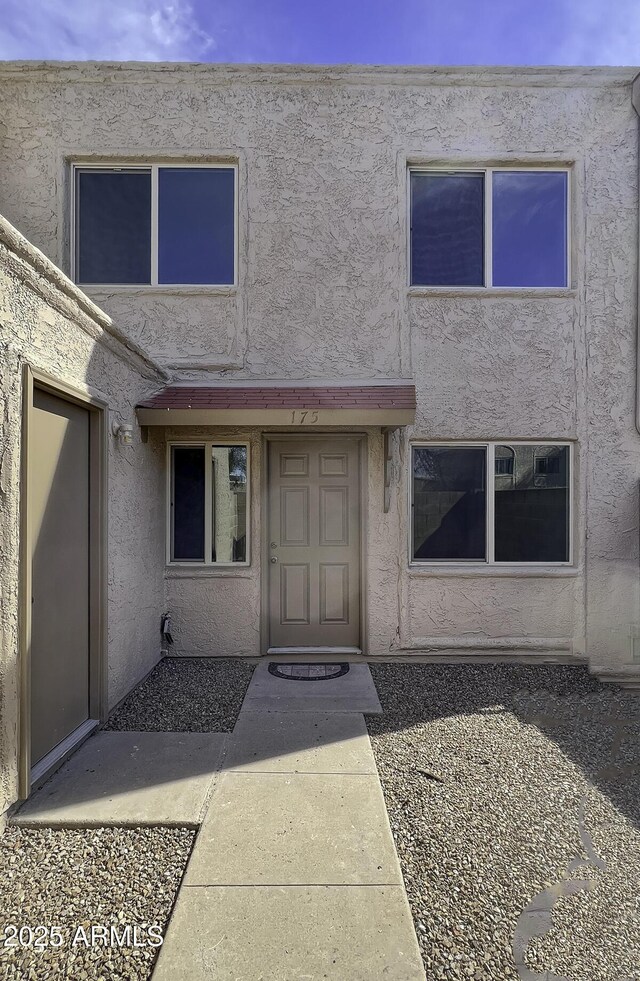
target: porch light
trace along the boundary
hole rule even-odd
[[[112,426],[112,431],[114,436],[122,446],[129,446],[133,444],[133,426],[130,424],[121,424],[114,422]]]

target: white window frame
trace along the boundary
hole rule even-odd
[[[251,563],[250,539],[251,519],[251,445],[248,441],[240,439],[215,439],[207,440],[167,441],[166,470],[166,565],[174,567],[239,569],[249,567]],[[211,557],[213,549],[213,504],[211,467],[205,465],[211,458],[212,448],[216,446],[245,446],[247,453],[247,471],[246,544],[246,560],[242,562],[227,562],[213,561]],[[172,451],[174,447],[204,448],[205,462],[204,560],[198,559],[189,560],[181,559],[173,559],[173,478]]]
[[[238,237],[239,215],[238,188],[238,163],[233,161],[204,163],[196,163],[189,160],[166,162],[131,163],[124,161],[106,161],[98,163],[87,163],[77,162],[72,164],[71,185],[70,267],[74,283],[84,288],[100,290],[116,289],[121,290],[227,290],[236,288],[238,280]],[[219,169],[234,170],[234,233],[233,256],[234,265],[233,282],[224,284],[158,283],[158,174],[160,169]],[[151,254],[150,283],[80,283],[78,278],[77,253],[78,184],[77,174],[88,170],[103,171],[116,171],[120,170],[149,172],[151,177]]]
[[[511,166],[507,164],[489,167],[455,166],[436,166],[412,165],[407,168],[407,191],[408,213],[407,219],[408,239],[408,287],[412,290],[441,292],[489,290],[497,292],[532,291],[567,291],[571,289],[572,277],[572,248],[571,237],[572,215],[572,167],[550,163],[545,166]],[[493,176],[495,172],[534,173],[565,173],[567,178],[566,223],[565,233],[566,239],[566,277],[564,286],[493,286],[493,271],[492,213],[493,209]],[[480,284],[466,286],[450,285],[423,285],[411,282],[412,258],[412,188],[411,177],[413,173],[453,175],[460,173],[484,175],[484,282]]]
[[[575,488],[574,465],[574,444],[567,440],[532,439],[526,440],[505,439],[489,441],[412,441],[409,445],[409,479],[408,483],[409,531],[409,567],[421,568],[428,567],[445,568],[454,566],[460,568],[478,567],[484,569],[488,567],[526,568],[537,567],[568,567],[573,565],[574,547],[574,496]],[[559,562],[547,561],[538,562],[528,561],[507,562],[495,560],[495,446],[528,446],[545,446],[568,447],[569,451],[568,512],[567,516],[569,537],[568,548],[568,560]],[[481,447],[486,449],[486,483],[485,488],[486,510],[486,557],[482,559],[417,559],[413,557],[414,523],[414,509],[413,450],[422,447],[453,448]]]

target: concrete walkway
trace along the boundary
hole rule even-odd
[[[424,981],[425,976],[363,714],[348,710],[348,700],[380,709],[367,666],[351,682],[351,691],[339,683],[350,677],[315,683],[265,678],[266,665],[259,665],[247,695],[189,863],[154,975],[154,981],[308,981],[325,978],[329,981]],[[301,684],[312,703],[300,708]],[[277,712],[257,707],[267,699]]]
[[[227,736],[219,733],[133,732],[104,731],[94,735],[38,790],[24,803],[12,820],[11,824],[29,827],[78,827],[166,825],[197,827],[203,820],[216,774],[219,770]]]

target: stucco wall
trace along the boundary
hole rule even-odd
[[[77,290],[0,218],[0,394],[2,409],[0,420],[0,716],[2,723],[0,758],[0,815],[17,797],[18,708],[19,694],[18,623],[21,421],[22,414],[23,366],[27,364],[107,403],[110,415],[122,422],[133,421],[135,401],[161,383],[159,372],[108,331],[108,318],[89,303],[83,304]],[[156,438],[143,445],[136,425],[133,447],[122,447],[108,432],[108,537],[107,556],[108,700],[112,706],[150,669],[160,656],[159,618],[164,604],[162,576],[162,541],[164,514],[162,506],[163,448]]]
[[[63,269],[68,269],[69,160],[237,160],[239,169],[239,283],[232,291],[98,289],[91,294],[141,345],[180,378],[414,378],[418,392],[418,419],[395,445],[391,512],[382,514],[381,439],[371,435],[368,565],[370,653],[457,648],[503,643],[511,649],[586,653],[595,665],[629,663],[631,634],[640,622],[638,519],[640,440],[634,426],[638,181],[637,120],[630,101],[633,70],[617,69],[318,69],[254,66],[4,66],[0,109],[0,208]],[[426,574],[407,569],[407,444],[410,439],[568,439],[576,443],[574,566],[570,571]],[[572,283],[568,290],[433,292],[407,289],[407,163],[475,166],[567,164],[572,170]],[[169,574],[166,597],[182,626],[183,650],[254,653],[260,576],[255,562],[241,574]]]

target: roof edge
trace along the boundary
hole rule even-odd
[[[504,84],[527,86],[564,87],[572,84],[591,85],[630,85],[638,74],[639,66],[595,66],[429,65],[319,64],[182,62],[16,60],[0,62],[0,78],[18,80],[39,76],[48,80],[62,75],[104,82],[106,77],[120,78],[129,75],[139,81],[158,80],[158,76],[176,78],[197,76],[200,82],[220,83],[226,79],[242,76],[253,81],[272,81],[277,80],[303,82],[331,81],[348,83],[377,82],[382,84],[454,85],[473,81],[474,85],[493,85],[499,80]]]

